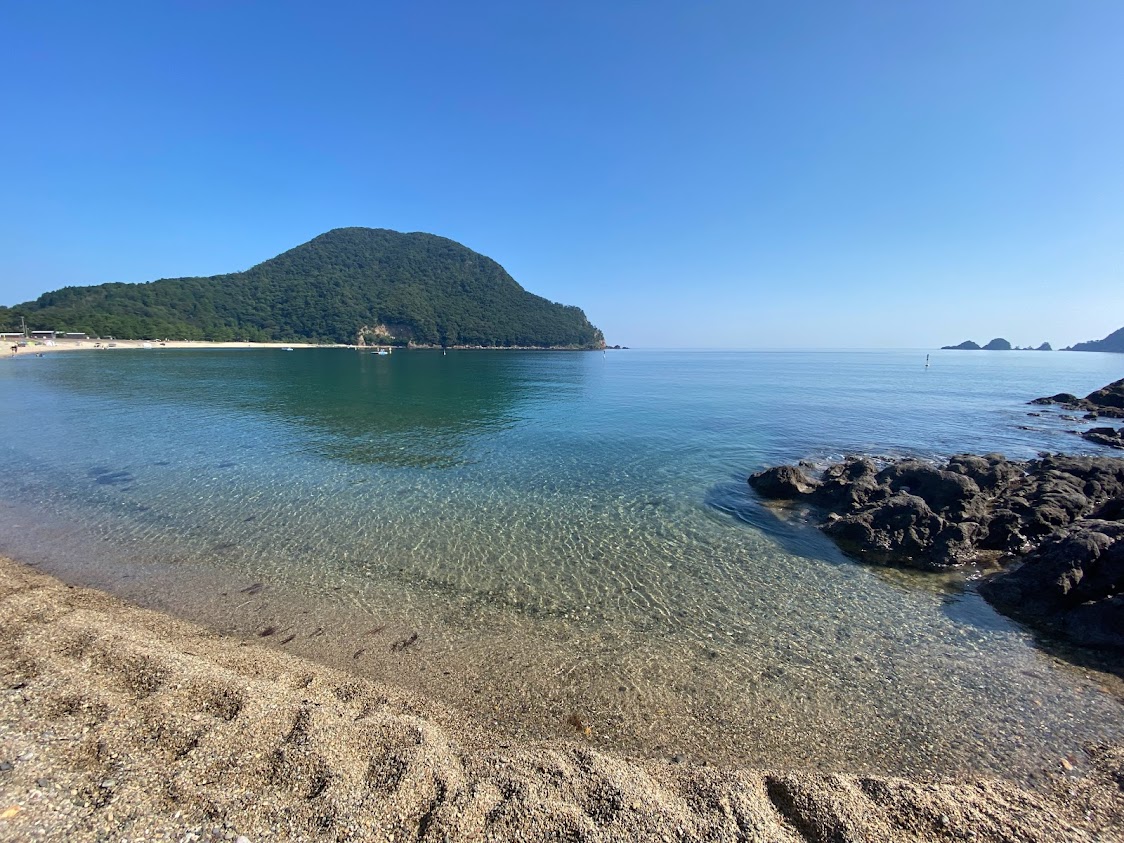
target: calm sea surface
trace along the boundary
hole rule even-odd
[[[1028,458],[1043,450],[1103,452],[1068,432],[1075,423],[1027,416],[1029,398],[1064,391],[1083,394],[1124,375],[1124,354],[935,352],[926,370],[924,352],[402,352],[382,357],[355,350],[112,351],[0,360],[0,393],[7,416],[0,437],[0,552],[64,576],[358,673],[411,686],[463,708],[502,737],[563,738],[617,751],[721,763],[932,774],[978,771],[1021,777],[1094,741],[1124,738],[1120,701],[1103,688],[1103,677],[1052,657],[1024,630],[993,612],[962,578],[909,575],[864,567],[846,559],[796,514],[776,514],[756,501],[744,478],[765,465],[857,453],[935,457],[966,451]]]

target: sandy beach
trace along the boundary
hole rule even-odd
[[[75,587],[10,560],[0,560],[0,838],[15,840],[381,840],[516,840],[1007,841],[1118,840],[1124,833],[1124,749],[1090,746],[1080,757],[1061,759],[1043,771],[1034,790],[995,780],[908,781],[904,779],[710,767],[617,757],[593,750],[576,733],[573,740],[518,743],[490,733],[444,704],[140,608],[98,591]]]
[[[13,354],[11,348],[16,342],[9,340],[5,342],[0,359],[69,351],[100,351],[175,349],[259,349],[278,348],[307,349],[329,347],[347,347],[332,345],[316,345],[304,343],[283,343],[186,341],[103,340],[95,339],[77,340],[60,338],[53,340],[29,340],[27,346],[21,347]]]

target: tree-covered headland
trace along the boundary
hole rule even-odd
[[[112,283],[83,287],[65,287],[27,303],[0,309],[0,326],[17,326],[22,316],[31,330],[55,330],[121,338],[162,338],[208,340],[356,342],[360,338],[381,343],[498,347],[502,346],[600,348],[604,338],[579,307],[558,304],[524,290],[498,263],[449,239],[425,233],[401,233],[385,229],[338,228],[243,272],[209,277],[163,279],[141,284]]]

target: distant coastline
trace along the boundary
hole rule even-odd
[[[982,346],[971,340],[967,340],[957,345],[942,346],[940,350],[972,350],[1005,351],[1013,350],[1018,351],[1052,351],[1053,349],[1049,342],[1044,342],[1036,347],[1028,346],[1024,348],[1014,346],[1007,340],[1003,338],[995,338]]]
[[[373,350],[380,347],[376,345],[362,346],[336,343],[282,342],[235,342],[199,341],[99,340],[95,339],[79,340],[58,339],[51,341],[27,341],[27,346],[15,345],[19,350],[12,354],[11,348],[15,344],[10,341],[5,343],[0,359],[8,359],[71,351],[166,350],[240,349],[245,350],[284,349],[300,350],[315,349],[336,349]],[[586,351],[597,350],[576,346],[558,347],[522,346],[446,346],[446,350],[469,351]],[[430,345],[412,345],[408,346],[381,346],[397,352],[410,351],[433,351],[442,350],[442,346]]]

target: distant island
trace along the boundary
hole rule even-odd
[[[1062,350],[1069,351],[1094,351],[1105,352],[1124,353],[1124,328],[1120,328],[1101,340],[1096,340],[1079,343]]]
[[[1019,350],[1052,351],[1052,345],[1048,342],[1044,342],[1036,348],[1028,347],[1022,348],[1013,345],[1007,340],[1003,338],[995,338],[982,347],[973,341],[969,340],[953,346],[943,346],[940,350]]]
[[[138,284],[111,283],[86,287],[65,287],[13,308],[0,307],[0,330],[14,330],[24,318],[29,329],[87,333],[93,336],[122,338],[273,342],[299,341],[401,345],[566,348],[603,348],[603,333],[589,322],[581,308],[555,303],[526,291],[497,262],[454,241],[431,234],[354,227],[333,230],[246,271],[217,276],[164,279]]]

